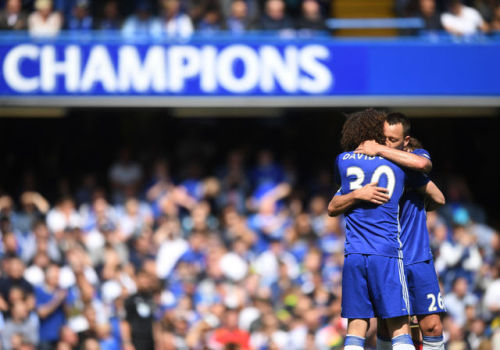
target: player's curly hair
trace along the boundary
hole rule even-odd
[[[355,149],[363,142],[369,140],[374,140],[381,144],[385,144],[385,137],[383,132],[384,122],[386,120],[387,114],[384,112],[369,108],[365,110],[353,113],[347,115],[347,119],[343,126],[341,140],[341,146],[344,151],[351,151]]]

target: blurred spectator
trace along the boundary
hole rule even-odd
[[[120,153],[119,158],[111,167],[108,174],[109,179],[113,188],[113,201],[120,204],[124,202],[125,198],[131,195],[135,195],[141,182],[143,174],[142,167],[136,162],[131,159],[131,155],[129,149],[122,149]],[[127,20],[123,27],[123,31],[126,35],[141,34],[152,34],[161,29],[157,27],[160,23],[159,20],[151,18],[149,10],[149,5],[142,5],[138,7],[138,13]]]
[[[217,199],[217,203],[221,209],[228,206],[234,206],[238,212],[243,213],[246,208],[246,196],[250,185],[245,173],[244,156],[241,151],[232,151],[227,157],[226,164],[218,170],[218,176],[221,188]],[[234,6],[235,16],[228,19],[228,28],[231,33],[241,33],[247,29],[245,20],[246,12],[246,5],[244,0],[236,0],[233,4]]]
[[[456,220],[453,229],[451,240],[443,242],[440,247],[439,256],[436,262],[436,268],[441,274],[444,284],[445,292],[449,291],[451,286],[452,281],[459,277],[464,277],[468,282],[469,286],[472,286],[474,282],[474,276],[481,266],[482,262],[482,257],[479,250],[476,237],[468,231],[457,214]]]
[[[63,21],[67,21],[71,17],[75,7],[77,6],[77,3],[81,0],[53,0],[54,4],[54,10],[60,13],[63,19]]]
[[[188,37],[192,34],[194,30],[192,22],[189,16],[181,11],[181,4],[179,0],[163,0],[162,2],[164,10],[163,22],[164,30],[167,36],[176,37]]]
[[[125,300],[124,308],[125,314],[123,330],[124,330],[124,337],[123,341],[125,349],[134,349],[155,350],[154,343],[153,325],[156,307],[153,298],[153,289],[154,285],[152,281],[152,277],[146,271],[142,270],[138,272],[136,279],[137,289],[137,293],[131,296]],[[134,348],[129,347],[132,343]]]
[[[109,0],[105,2],[103,10],[103,17],[98,21],[97,28],[103,30],[116,30],[120,29],[122,24],[122,20],[120,17],[119,6],[119,2],[116,0]]]
[[[243,0],[235,0],[231,2],[230,15],[227,21],[227,28],[231,33],[236,34],[240,34],[246,31],[249,27],[249,23],[248,10],[247,3]]]
[[[486,289],[483,301],[484,306],[488,313],[494,317],[500,317],[500,262],[497,261],[495,266],[492,269],[492,280]]]
[[[449,314],[457,325],[461,327],[465,325],[466,321],[466,310],[467,306],[475,306],[477,303],[477,297],[469,292],[469,286],[467,281],[464,277],[460,277],[454,280],[451,293],[445,296],[444,303]]]
[[[42,219],[43,216],[46,215],[50,208],[49,202],[40,194],[36,192],[27,191],[22,194],[20,198],[21,210],[16,212],[13,222],[13,226],[16,231],[18,231],[25,237],[29,234],[33,227],[34,223]]]
[[[265,30],[284,30],[288,31],[293,30],[295,26],[292,19],[286,14],[285,3],[283,0],[266,0],[265,5],[265,11],[264,15],[260,18],[260,29]]]
[[[62,27],[63,23],[63,19],[59,13],[53,12],[51,0],[36,0],[35,5],[35,12],[31,14],[28,18],[28,27],[29,31],[32,36],[43,37],[49,37],[58,35]]]
[[[134,198],[130,198],[126,200],[124,207],[124,212],[120,216],[118,220],[119,229],[122,236],[121,239],[127,241],[135,237],[139,236],[143,229],[151,227],[153,223],[153,218],[149,206],[146,205],[142,206],[138,200]]]
[[[311,34],[323,31],[327,32],[327,27],[321,13],[319,4],[317,0],[303,0],[301,8],[302,10],[300,19],[298,21],[298,27],[302,33],[306,32]]]
[[[67,291],[60,288],[59,284],[60,268],[56,265],[50,265],[45,272],[45,281],[44,286],[36,287],[35,291],[36,299],[36,307],[38,315],[40,319],[40,350],[46,350],[53,349],[60,337],[60,330],[64,325],[66,320],[64,308],[64,304],[67,296]]]
[[[135,14],[128,17],[123,24],[122,32],[126,37],[131,38],[138,35],[156,37],[160,37],[163,31],[161,22],[158,18],[154,17],[151,11],[151,5],[147,2],[139,2],[136,7]],[[138,182],[137,174],[141,175],[143,174],[137,172],[137,168],[127,163],[123,164],[118,163],[113,166],[112,170],[115,169],[116,173],[111,172],[110,175],[113,180],[119,180],[119,182],[126,180],[127,184],[133,180]],[[123,162],[129,162],[127,151],[122,151],[121,160]],[[123,178],[119,179],[118,177],[124,176],[126,174],[128,175],[126,179]],[[127,168],[122,168],[120,167],[127,164]],[[133,176],[130,180],[129,176]]]
[[[202,18],[198,24],[197,30],[201,33],[207,34],[211,34],[218,31],[225,29],[225,24],[223,20],[222,15],[220,11],[217,7],[207,7]]]
[[[33,233],[29,235],[29,238],[25,239],[22,244],[22,248],[21,257],[25,262],[29,262],[35,259],[36,255],[41,253],[46,255],[49,260],[56,262],[61,262],[61,253],[59,249],[58,243],[55,238],[50,232],[44,220],[39,220],[33,226]]]
[[[16,342],[12,339],[16,336],[20,336],[25,343],[30,344],[35,347],[38,345],[39,337],[39,328],[38,319],[35,317],[31,317],[29,309],[23,300],[18,300],[12,307],[10,317],[6,320],[0,333],[2,337],[2,349],[7,350],[18,349],[14,346]]]
[[[441,18],[436,6],[436,0],[418,0],[418,7],[415,12],[411,13],[410,12],[410,16],[421,17],[424,21],[424,26],[423,31],[439,31],[443,29],[441,22]]]
[[[491,23],[493,19],[494,15],[494,11],[498,4],[498,1],[494,0],[476,0],[473,5],[478,11],[486,22]]]
[[[0,13],[0,30],[25,30],[27,27],[27,15],[22,10],[22,4],[21,0],[7,0],[5,7]]]
[[[77,0],[75,6],[72,10],[72,14],[67,20],[67,26],[66,24],[68,30],[84,31],[93,30],[93,19],[89,12],[89,0]]]
[[[181,228],[178,220],[172,218],[160,226],[155,234],[156,241],[159,246],[156,261],[156,266],[157,276],[161,279],[168,277],[172,271],[180,257],[188,250],[189,246],[187,242],[181,237]]]
[[[8,311],[9,305],[13,304],[14,300],[12,300],[13,295],[12,290],[18,290],[23,294],[23,298],[26,302],[26,306],[30,312],[35,307],[34,290],[33,286],[23,277],[25,268],[24,263],[16,256],[12,256],[7,259],[6,264],[5,275],[0,280],[0,309],[5,312]]]
[[[51,209],[48,213],[46,219],[49,230],[55,235],[57,239],[61,239],[63,234],[65,230],[69,230],[81,227],[82,223],[81,215],[77,212],[73,198],[65,197],[60,199],[58,203],[55,208]]]
[[[224,313],[224,316],[221,327],[216,329],[211,336],[209,343],[211,348],[217,348],[221,347],[226,348],[247,350],[251,349],[250,344],[250,337],[249,333],[238,328],[238,310],[231,309],[227,308]]]
[[[484,32],[488,32],[488,25],[483,19],[478,11],[473,8],[463,5],[461,0],[449,0],[448,5],[448,12],[441,14],[441,22],[445,30],[451,34],[460,36],[476,34],[480,31]]]
[[[497,33],[500,32],[500,4],[494,8],[492,23],[492,30]]]

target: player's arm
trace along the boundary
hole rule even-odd
[[[445,204],[445,198],[443,194],[440,190],[435,184],[434,182],[430,181],[427,184],[419,188],[419,192],[425,196],[425,206],[427,211],[432,211],[437,209]]]
[[[380,156],[393,162],[403,167],[420,172],[428,173],[432,168],[432,164],[431,160],[425,157],[408,152],[391,148],[371,140],[361,143],[360,146],[355,151],[355,153],[361,153],[370,156]]]
[[[386,203],[389,199],[388,190],[383,187],[378,187],[376,183],[371,183],[344,195],[338,194],[334,195],[328,206],[328,215],[333,217],[344,213],[353,206],[362,201],[370,202],[378,205]]]

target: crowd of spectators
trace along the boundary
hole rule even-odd
[[[39,0],[30,1],[16,0],[6,0],[0,15],[0,29],[9,30],[28,30],[32,36],[55,36],[62,30],[72,31],[109,30],[121,31],[125,36],[131,37],[139,35],[145,35],[153,37],[188,37],[194,33],[209,34],[224,31],[234,34],[240,34],[250,30],[308,33],[317,35],[327,33],[325,18],[329,16],[328,4],[322,0],[264,0],[191,0],[187,1],[175,0],[145,0],[129,1],[107,0],[102,2],[87,0],[69,0],[65,1]]]
[[[233,34],[240,34],[251,30],[266,31],[276,31],[291,35],[297,34],[316,35],[332,33],[326,25],[326,19],[332,17],[330,1],[324,0],[134,0],[125,1],[109,0],[101,2],[89,0],[4,0],[0,5],[3,9],[0,13],[0,30],[28,30],[32,36],[55,36],[62,30],[72,31],[109,30],[121,31],[125,36],[132,37],[139,35],[145,35],[155,37],[188,37],[194,33],[209,34],[224,31]],[[463,2],[463,0],[396,0],[396,15],[410,17],[421,17],[424,21],[424,31],[446,31],[457,36],[461,36],[500,31],[500,4],[494,0],[483,0]],[[403,34],[418,34],[420,30],[405,30]]]
[[[174,179],[166,159],[157,159],[149,170],[134,159],[129,151],[123,150],[109,169],[107,183],[100,187],[94,177],[86,176],[78,188],[68,189],[56,203],[50,203],[34,187],[24,191],[18,199],[0,192],[1,269],[0,290],[0,336],[4,349],[208,349],[342,349],[347,322],[340,317],[341,275],[343,260],[344,230],[342,217],[332,218],[327,215],[327,203],[334,191],[327,178],[304,191],[308,196],[296,194],[296,169],[284,163],[277,162],[272,152],[266,150],[259,152],[253,165],[249,165],[245,153],[235,150],[229,152],[226,162],[209,175],[196,163],[186,164],[184,173]],[[467,186],[461,179],[448,180],[446,206],[428,216],[432,247],[448,313],[444,319],[447,348],[451,350],[491,350],[500,347],[500,246],[498,233],[487,225],[482,208],[467,200]],[[372,328],[367,347],[375,346]]]
[[[402,31],[406,34],[414,34],[421,31],[428,32],[438,32],[445,31],[455,36],[468,36],[489,33],[496,33],[500,32],[500,2],[493,0],[463,1],[465,0],[448,0],[444,1],[434,0],[397,0],[396,12],[403,17],[418,17],[423,19],[425,27],[419,30]]]

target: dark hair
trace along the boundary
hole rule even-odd
[[[460,4],[463,4],[462,0],[448,0],[446,3],[447,7],[450,8],[453,6]]]
[[[380,111],[373,109],[367,109],[365,110],[349,114],[343,126],[340,144],[344,151],[351,151],[355,149],[363,142],[369,140],[374,140],[381,144],[385,144],[385,137],[383,131],[383,126],[387,116],[385,112]]]
[[[422,143],[417,139],[413,137],[410,137],[409,144],[408,142],[407,148],[411,150],[419,149],[423,148]]]
[[[411,128],[411,124],[408,118],[403,114],[398,112],[393,112],[395,113],[389,113],[386,120],[389,125],[402,124],[403,128],[403,133],[405,137],[410,135]]]

